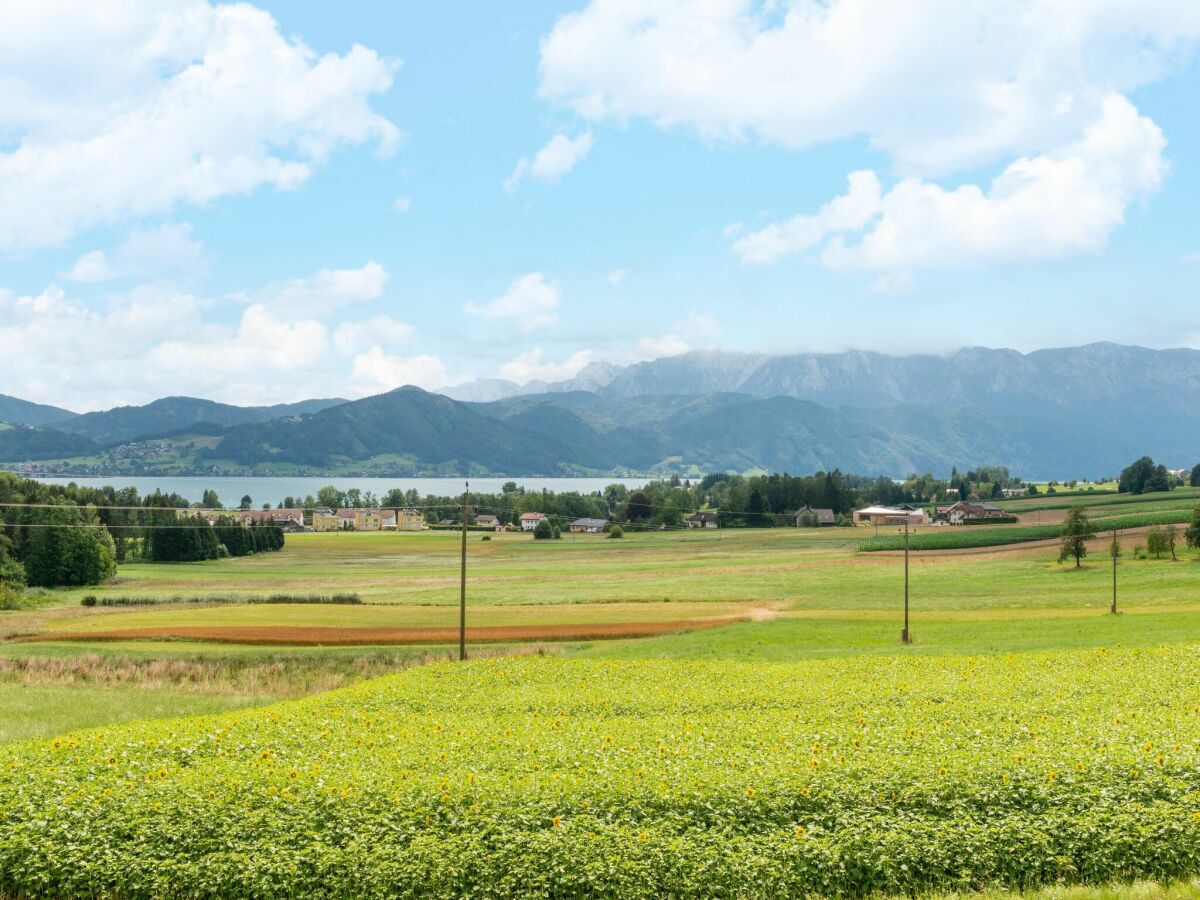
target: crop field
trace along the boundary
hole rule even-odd
[[[496,895],[740,895],[1029,891],[1041,885],[1117,883],[1153,879],[1186,896],[1200,873],[1200,558],[1181,546],[1179,561],[1120,558],[1120,616],[1107,615],[1113,581],[1103,534],[1080,569],[1057,563],[1056,541],[913,553],[910,568],[912,645],[899,642],[904,561],[892,552],[859,552],[867,528],[637,534],[535,543],[521,534],[468,543],[469,662],[456,663],[458,535],[300,534],[279,554],[182,565],[125,564],[110,586],[58,592],[44,608],[1,614],[0,715],[0,896],[460,895],[483,883]],[[81,607],[80,597],[262,597],[277,593],[360,593],[363,604],[161,603],[148,607]],[[1114,508],[1124,522],[1190,511],[1190,504],[1155,497]],[[1120,536],[1126,552],[1146,538],[1135,530]],[[953,535],[1028,529],[953,529]]]
[[[1021,887],[1064,880],[1100,882],[1134,875],[1168,879],[1193,872],[1200,849],[1200,711],[1193,687],[1200,677],[1200,656],[1190,647],[979,657],[852,658],[791,664],[529,659],[435,665],[312,698],[243,713],[111,727],[0,752],[0,817],[10,825],[0,849],[0,882],[29,896],[102,893],[133,897],[219,892],[225,896],[338,893],[358,896],[461,895],[482,884],[494,895],[786,895],[968,889],[994,884]]]

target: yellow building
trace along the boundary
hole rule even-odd
[[[378,531],[382,529],[383,525],[383,520],[378,510],[374,510],[361,509],[355,511],[354,522],[354,527],[356,531]]]
[[[423,529],[425,525],[425,521],[424,517],[418,510],[408,509],[401,509],[396,512],[396,523],[395,527],[399,530],[414,531],[418,531]]]
[[[330,513],[313,513],[312,518],[312,526],[315,532],[329,532],[341,530],[341,520],[336,514]]]

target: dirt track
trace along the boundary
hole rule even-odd
[[[262,645],[350,645],[431,644],[456,642],[460,636],[457,627],[382,628],[297,626],[188,626],[182,625],[83,632],[55,631],[21,638],[28,641],[99,641],[145,639],[175,639],[192,641]],[[724,625],[743,620],[744,616],[728,616],[719,618],[650,622],[468,627],[465,638],[472,643],[608,639],[640,637]]]

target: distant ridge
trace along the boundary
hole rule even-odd
[[[1031,353],[971,347],[946,356],[896,356],[859,352],[776,356],[705,351],[622,367],[595,363],[573,380],[542,385],[539,394],[509,393],[527,388],[496,380],[458,387],[455,394],[480,398],[470,403],[409,386],[357,401],[317,400],[271,407],[238,407],[190,398],[166,398],[154,403],[73,417],[51,427],[0,430],[0,460],[61,459],[75,438],[78,457],[145,436],[171,441],[176,464],[200,472],[355,471],[394,475],[443,474],[563,475],[768,470],[798,473],[833,469],[891,476],[984,464],[1003,464],[1028,477],[1098,478],[1111,475],[1137,457],[1148,453],[1173,468],[1190,467],[1200,459],[1200,352],[1095,344]]]
[[[39,426],[64,421],[77,415],[70,411],[52,406],[35,403],[0,393],[0,422],[17,425]]]

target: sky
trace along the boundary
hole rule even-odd
[[[944,353],[969,345],[1035,350],[1105,340],[1154,347],[1200,346],[1200,226],[1199,68],[1200,8],[1193,0],[959,0],[597,0],[446,3],[162,0],[48,0],[0,5],[0,348],[0,393],[84,411],[184,394],[244,405],[375,394],[409,383],[432,389],[482,378],[563,380],[595,360],[625,364],[693,350]]]

